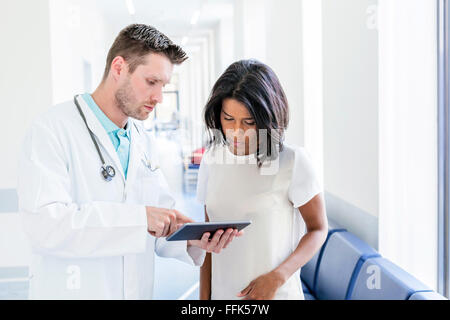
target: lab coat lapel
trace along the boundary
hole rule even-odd
[[[131,143],[130,144],[130,148],[129,163],[127,177],[127,181],[128,181],[127,185],[131,186],[137,177],[138,169],[143,158],[143,148],[141,140],[141,134],[136,127],[136,125],[133,120],[129,119],[130,131],[131,138],[130,139]],[[142,127],[140,130],[142,131]]]
[[[116,151],[106,131],[100,122],[84,100],[80,95],[77,100],[86,118],[87,124],[90,129],[98,139],[97,141],[101,147],[103,147],[112,160],[115,171],[120,173],[120,174],[125,184],[125,178],[123,169],[120,160]],[[108,161],[104,154],[103,156],[105,159],[106,164],[108,165]]]

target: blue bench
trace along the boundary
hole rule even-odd
[[[405,271],[380,255],[377,251],[353,234],[329,221],[329,229],[327,239],[321,248],[316,254],[301,270],[301,277],[305,299],[310,300],[438,300],[446,298],[434,291]]]

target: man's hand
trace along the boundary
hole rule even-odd
[[[213,252],[216,253],[220,253],[222,249],[226,248],[231,242],[235,237],[239,237],[243,235],[245,231],[239,231],[235,229],[230,228],[225,231],[221,229],[216,231],[212,239],[209,241],[210,233],[208,232],[204,233],[201,240],[188,240],[188,246],[195,246],[205,250],[209,253]]]
[[[183,215],[179,211],[175,210],[153,207],[146,207],[147,219],[148,230],[151,235],[155,237],[165,237],[173,233],[181,225],[190,222],[194,222],[193,220]]]

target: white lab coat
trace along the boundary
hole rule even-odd
[[[149,159],[154,169],[157,165],[155,146],[150,135],[146,133],[140,121],[129,118],[131,129],[131,139],[128,175],[126,182],[118,156],[104,128],[81,97],[77,99],[85,115],[88,125],[96,137],[106,163],[114,166],[117,175],[108,183],[100,175],[101,162],[85,125],[73,101],[55,106],[35,120],[26,136],[19,162],[19,181],[18,186],[19,208],[24,228],[29,238],[33,253],[30,269],[30,299],[151,299],[153,291],[154,267],[154,252],[163,257],[172,257],[197,266],[202,265],[205,254],[203,250],[193,247],[187,248],[186,241],[168,242],[163,238],[156,239],[148,233],[145,205],[172,208],[174,203],[160,168],[153,172],[145,164],[145,158]]]

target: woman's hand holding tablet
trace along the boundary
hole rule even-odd
[[[252,221],[230,221],[226,222],[215,222],[193,223],[187,223],[182,226],[175,232],[167,238],[167,241],[175,241],[188,240],[188,245],[191,245],[202,248],[208,252],[220,253],[221,249],[226,248],[228,244],[232,241],[234,237],[244,235],[242,229],[249,225]]]

